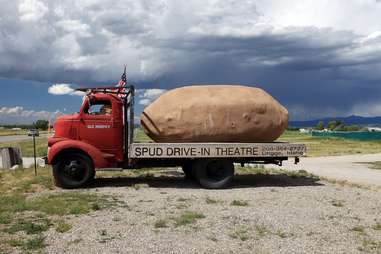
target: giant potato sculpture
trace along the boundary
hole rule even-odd
[[[168,91],[144,109],[141,118],[141,124],[146,134],[157,142],[178,143],[187,142],[271,142],[277,139],[284,131],[288,123],[288,111],[271,96],[261,89],[252,87],[229,85],[205,85],[203,86],[187,86]]]

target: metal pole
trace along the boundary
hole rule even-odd
[[[33,135],[33,141],[34,155],[34,163],[35,175],[37,175],[37,171],[36,158],[36,146],[35,139],[35,135]]]

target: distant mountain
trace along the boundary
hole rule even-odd
[[[346,117],[330,117],[319,119],[314,120],[298,121],[290,121],[289,124],[290,127],[313,127],[317,125],[319,121],[323,121],[326,126],[330,120],[338,120],[343,122],[347,125],[351,125],[353,124],[360,125],[377,126],[381,126],[381,116],[373,117],[365,117],[353,115]]]

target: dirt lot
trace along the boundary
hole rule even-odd
[[[51,215],[49,226],[40,232],[43,240],[39,246],[24,244],[8,239],[14,235],[3,236],[3,242],[7,242],[16,247],[3,246],[4,252],[24,252],[31,246],[36,252],[43,251],[51,253],[289,253],[381,253],[381,207],[380,190],[356,187],[325,182],[304,172],[284,172],[275,170],[251,169],[240,169],[232,189],[220,190],[206,190],[189,180],[184,180],[181,171],[174,169],[166,173],[161,170],[124,174],[102,173],[89,189],[79,191],[62,191],[51,186],[47,178],[42,182],[44,187],[48,186],[51,190],[41,187],[36,188],[40,183],[35,181],[26,191],[29,199],[49,195],[72,195],[68,200],[71,204],[77,199],[71,194],[91,195],[107,197],[114,201],[106,205],[98,204],[86,212],[65,213],[49,208],[34,207]],[[30,231],[25,229],[17,236],[27,238]],[[11,232],[12,223],[3,227],[3,232]],[[57,218],[65,222],[60,227],[55,214],[62,214]]]

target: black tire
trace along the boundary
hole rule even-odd
[[[206,159],[202,160],[199,160],[193,163],[193,170],[197,179],[202,187],[210,189],[219,189],[228,187],[231,183],[233,179],[234,175],[234,166],[232,161],[225,159]]]
[[[196,179],[194,174],[193,172],[192,165],[191,163],[187,163],[182,166],[182,169],[184,173],[185,177],[185,179],[195,180]]]
[[[82,187],[89,183],[95,176],[95,172],[92,160],[86,155],[82,153],[74,152],[70,152],[62,155],[53,166],[53,174],[56,186],[69,189]]]

